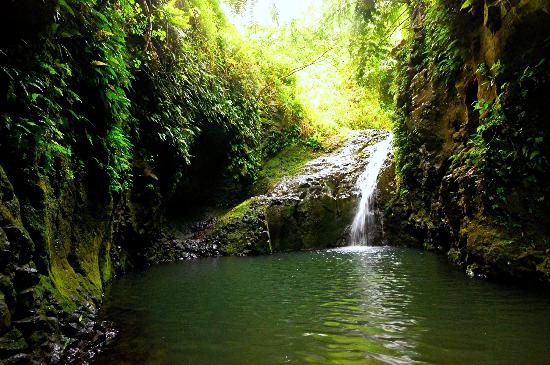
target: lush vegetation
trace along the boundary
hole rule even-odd
[[[471,190],[480,190],[478,207],[507,221],[512,211],[508,205],[518,192],[518,186],[543,186],[542,179],[549,166],[543,144],[546,128],[540,128],[539,107],[533,105],[540,101],[540,94],[547,76],[544,70],[548,68],[548,61],[543,53],[548,46],[548,39],[538,38],[541,48],[528,48],[523,56],[525,65],[512,54],[506,54],[490,63],[471,64],[468,53],[464,50],[466,30],[460,28],[461,24],[453,18],[453,12],[461,11],[465,17],[476,17],[482,4],[477,1],[455,2],[452,6],[436,0],[426,5],[421,40],[413,44],[412,38],[401,49],[397,92],[399,97],[397,107],[398,122],[396,128],[398,145],[403,158],[398,160],[398,169],[403,179],[404,192],[410,186],[415,186],[422,180],[418,177],[421,154],[415,153],[421,142],[417,131],[411,130],[406,124],[413,111],[412,100],[405,97],[411,87],[410,66],[414,67],[416,71],[429,70],[433,87],[442,90],[452,90],[464,75],[472,75],[464,91],[469,123],[466,139],[450,158],[454,169],[464,166]],[[537,201],[544,202],[543,191],[537,189]],[[439,141],[431,140],[426,146],[431,149]]]
[[[353,129],[372,128],[393,129],[396,167],[385,170],[378,181],[384,185],[379,204],[386,202],[385,229],[389,242],[417,244],[441,251],[473,275],[507,276],[548,283],[550,276],[550,174],[548,143],[550,16],[548,1],[430,0],[324,0],[289,19],[277,1],[270,2],[268,20],[241,22],[262,0],[27,0],[0,2],[0,172],[0,358],[16,362],[58,358],[59,352],[88,338],[97,347],[97,334],[93,319],[105,287],[115,274],[139,265],[206,255],[251,253],[334,245],[349,220],[329,185],[302,184],[316,194],[277,200],[270,220],[261,196],[275,186],[284,176],[296,174],[307,161],[339,143]],[[288,228],[290,247],[272,245],[281,227]],[[316,188],[332,192],[319,199]],[[198,222],[187,228],[187,215]],[[355,203],[346,197],[344,203],[350,207]]]
[[[191,164],[198,154],[197,143],[214,143],[215,157],[221,159],[222,173],[237,179],[253,178],[263,159],[281,149],[288,137],[296,135],[302,111],[295,99],[293,81],[284,77],[288,68],[269,58],[262,58],[242,40],[225,18],[216,1],[142,1],[124,0],[103,2],[86,0],[50,2],[37,22],[14,24],[14,30],[21,36],[4,40],[1,49],[0,86],[5,97],[1,101],[2,164],[13,167],[24,164],[35,165],[41,174],[59,173],[60,163],[67,177],[93,174],[95,180],[105,172],[104,184],[114,193],[130,187],[133,174],[152,176],[150,183],[170,192],[180,182],[184,166]],[[11,13],[22,10],[14,5]]]
[[[279,22],[276,3],[271,9],[272,23],[252,23],[245,26],[245,35],[251,46],[276,58],[278,62],[288,65],[290,71],[283,77],[296,80],[296,97],[303,106],[301,132],[311,146],[328,146],[351,129],[374,128],[391,129],[392,100],[391,87],[395,63],[390,54],[394,46],[400,41],[407,16],[405,6],[387,1],[366,4],[342,0],[324,1],[320,6],[312,6],[298,18],[287,22]],[[254,2],[238,2],[230,2],[237,13],[246,14],[254,11]]]
[[[272,166],[283,165],[290,171],[313,155],[312,151],[333,145],[352,128],[393,128],[396,135],[396,163],[400,192],[404,196],[426,184],[431,155],[443,147],[444,133],[456,134],[441,163],[464,172],[468,181],[461,181],[467,191],[480,191],[475,198],[477,210],[496,215],[505,223],[516,214],[507,207],[525,187],[543,204],[548,191],[540,187],[548,169],[545,144],[546,129],[537,124],[542,115],[535,104],[540,98],[546,79],[548,39],[538,35],[540,47],[524,49],[525,63],[507,54],[496,60],[471,60],[464,25],[468,21],[485,22],[489,32],[498,32],[499,20],[481,19],[481,1],[376,1],[328,0],[290,21],[280,21],[276,3],[271,8],[272,23],[248,23],[239,30],[227,20],[227,5],[236,14],[244,14],[255,6],[255,1],[179,0],[51,0],[32,18],[17,4],[3,4],[3,26],[15,35],[0,40],[0,118],[0,164],[19,182],[40,176],[94,182],[95,189],[110,197],[134,189],[156,204],[177,194],[179,200],[193,196],[200,186],[256,182],[255,191],[270,187],[282,174]],[[468,127],[455,126],[454,132],[432,122],[442,117],[437,103],[455,102],[454,88],[465,100]],[[420,95],[421,78],[428,82],[434,96]],[[412,88],[424,102],[421,108],[409,94]]]
[[[135,1],[51,0],[32,21],[25,17],[24,8],[6,4],[5,13],[17,14],[4,22],[17,36],[5,39],[0,46],[0,86],[6,97],[1,100],[2,164],[8,168],[28,164],[36,167],[35,174],[63,174],[70,178],[92,176],[107,190],[117,193],[130,188],[136,177],[147,176],[145,188],[165,194],[175,191],[178,185],[191,183],[192,175],[200,175],[191,165],[204,165],[238,181],[254,181],[262,163],[286,147],[297,143],[316,149],[334,144],[350,129],[371,127],[390,128],[391,98],[388,93],[394,62],[387,57],[399,38],[404,11],[390,2],[376,2],[367,7],[346,1],[328,1],[319,9],[312,8],[299,19],[271,26],[251,24],[242,35],[227,20],[217,0],[178,1],[174,0]],[[235,11],[243,11],[254,4],[242,1],[228,1]],[[277,10],[274,6],[272,15],[276,20]]]

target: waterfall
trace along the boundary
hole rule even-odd
[[[361,199],[351,227],[351,231],[350,236],[352,245],[368,245],[368,234],[373,232],[376,223],[375,220],[373,207],[377,183],[377,179],[382,167],[390,152],[392,139],[392,135],[390,134],[385,139],[371,147],[372,151],[365,171],[360,176],[357,181],[356,186],[361,194]]]

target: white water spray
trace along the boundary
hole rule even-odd
[[[356,184],[361,193],[361,199],[351,227],[351,245],[368,245],[368,233],[373,230],[375,224],[375,220],[373,207],[377,183],[378,176],[390,152],[392,139],[391,134],[382,141],[372,146],[372,153],[369,159],[366,170],[359,177]]]

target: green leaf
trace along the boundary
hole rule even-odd
[[[461,10],[467,9],[468,8],[472,6],[472,4],[473,0],[465,0],[460,9]]]
[[[61,8],[69,13],[70,15],[75,16],[75,14],[73,10],[67,3],[65,0],[59,0],[59,2],[60,8]]]
[[[108,66],[108,64],[104,62],[97,60],[95,60],[91,62],[92,65],[99,66]]]
[[[55,69],[49,64],[45,63],[40,63],[41,67],[48,71],[50,75],[56,75],[57,73]]]

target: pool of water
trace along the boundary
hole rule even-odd
[[[442,257],[411,249],[384,247],[360,247],[335,250],[282,254],[259,257],[229,257],[199,260],[155,267],[145,272],[130,274],[117,281],[109,288],[101,315],[103,319],[114,321],[121,332],[96,360],[97,364],[191,364],[196,365],[347,364],[546,364],[550,363],[550,298],[543,293],[472,279],[447,264]]]

